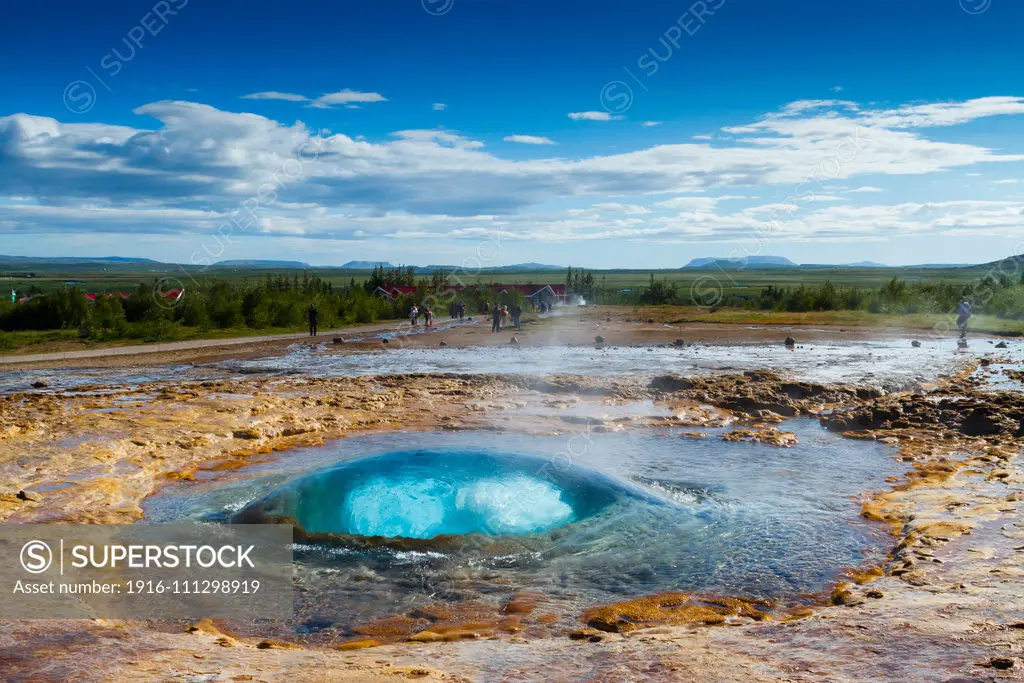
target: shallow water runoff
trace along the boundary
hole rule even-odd
[[[497,604],[519,589],[539,591],[568,610],[671,589],[778,599],[821,590],[845,569],[884,557],[887,530],[860,517],[859,495],[886,487],[884,478],[903,471],[885,445],[841,439],[810,420],[792,420],[783,427],[796,433],[801,443],[790,448],[722,441],[714,429],[704,439],[682,438],[678,432],[587,433],[585,427],[563,436],[529,436],[480,432],[408,433],[350,437],[237,471],[209,473],[200,481],[170,485],[145,502],[148,522],[290,522],[301,528],[295,551],[298,628],[345,627],[438,601],[478,601]]]

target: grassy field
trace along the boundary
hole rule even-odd
[[[964,282],[984,277],[991,268],[977,266],[965,268],[906,269],[900,268],[780,268],[725,270],[717,268],[658,270],[592,270],[596,283],[606,290],[634,290],[648,284],[652,273],[656,279],[675,283],[684,291],[692,287],[720,287],[727,293],[754,293],[769,285],[780,286],[819,285],[828,280],[837,285],[879,286],[895,277],[906,281]],[[0,269],[0,292],[8,296],[12,288],[22,295],[34,286],[45,292],[62,287],[68,282],[81,282],[82,289],[89,292],[130,291],[141,281],[165,280],[162,289],[171,289],[181,284],[186,287],[205,280],[220,279],[236,284],[246,281],[262,280],[268,275],[302,276],[302,270],[245,268],[184,268],[177,266],[141,267],[132,263],[106,271],[93,269],[85,270],[36,269],[34,277],[17,277],[13,268]],[[500,282],[506,284],[555,284],[565,282],[565,271],[486,271],[475,273],[457,271],[450,281],[471,284],[483,282]],[[308,271],[338,286],[354,280],[360,284],[368,278],[370,271],[314,268]]]
[[[676,303],[691,301],[688,293],[714,290],[727,299],[736,294],[743,300],[756,298],[765,287],[817,286],[829,281],[835,284],[877,289],[894,278],[907,282],[966,284],[996,272],[990,265],[959,268],[845,268],[829,267],[722,269],[717,267],[696,269],[592,271],[596,288],[609,293],[626,290],[634,294],[605,296],[604,301],[631,301],[650,281],[651,276],[675,284],[679,293]],[[238,285],[263,281],[267,276],[303,279],[302,269],[218,268],[183,270],[181,266],[151,263],[109,263],[103,267],[46,265],[38,267],[0,266],[0,292],[7,297],[13,288],[22,297],[32,288],[48,293],[76,282],[86,292],[132,292],[140,282],[162,281],[160,289],[165,291],[182,285],[193,292],[195,282],[209,284],[215,279]],[[955,325],[951,314],[922,314],[893,315],[856,310],[831,310],[816,312],[791,312],[726,308],[712,313],[705,307],[659,306],[642,309],[644,317],[677,324],[709,322],[743,325],[812,325],[860,328],[951,331]],[[77,329],[9,332],[0,334],[0,354],[70,351],[117,345],[146,343],[144,339],[94,340],[81,339]],[[458,271],[449,282],[469,284],[492,282],[511,284],[564,283],[565,271],[486,271],[473,275]],[[215,329],[173,325],[169,336],[159,340],[222,339],[303,331],[302,327],[254,329],[246,327]],[[971,321],[972,332],[1006,335],[1024,334],[1024,321],[977,314]],[[337,287],[353,280],[361,284],[371,274],[366,270],[310,269],[308,275],[317,275]]]

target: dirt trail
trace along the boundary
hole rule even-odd
[[[16,365],[51,361],[98,358],[114,355],[119,356],[137,355],[219,347],[228,347],[267,342],[292,340],[308,338],[308,334],[299,332],[270,335],[259,335],[222,339],[200,339],[184,341],[120,346],[76,351],[0,356],[0,364]],[[321,341],[340,334],[357,335],[387,331],[397,326],[398,320],[385,323],[323,331],[314,339]]]

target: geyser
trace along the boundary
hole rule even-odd
[[[599,473],[563,463],[560,470],[552,461],[536,457],[476,451],[411,450],[360,458],[312,473],[287,484],[247,506],[231,519],[237,523],[289,522],[308,534],[421,539],[464,534],[517,535],[542,533],[594,515],[621,496],[631,494],[629,487]]]

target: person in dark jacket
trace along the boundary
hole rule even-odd
[[[513,325],[516,330],[520,330],[520,320],[522,312],[522,307],[517,303],[513,303],[510,309],[510,314]]]
[[[318,320],[318,311],[315,304],[311,303],[307,309],[308,323],[309,321],[310,336],[317,336]]]
[[[502,310],[496,303],[492,309],[492,333],[501,331],[501,324]]]

